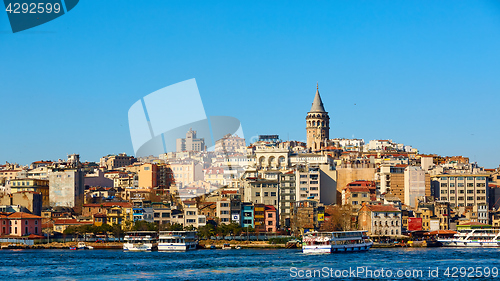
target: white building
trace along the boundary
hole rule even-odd
[[[424,170],[419,166],[407,166],[404,171],[404,191],[405,189],[404,196],[404,204],[413,207],[413,208],[417,206],[416,199],[420,197],[425,196],[425,191],[426,175]]]

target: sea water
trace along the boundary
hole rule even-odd
[[[329,280],[484,280],[500,279],[500,249],[492,248],[401,248],[381,249],[373,248],[366,252],[330,254],[303,254],[301,250],[277,249],[202,250],[184,252],[125,252],[118,250],[0,250],[0,280],[218,280],[302,280],[306,279]]]

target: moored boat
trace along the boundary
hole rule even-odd
[[[446,247],[500,247],[500,229],[466,229],[460,230],[452,237],[448,238],[439,238],[436,240]]]
[[[159,236],[158,251],[182,251],[193,250],[197,249],[198,241],[196,231],[160,231]]]
[[[304,253],[324,253],[345,252],[368,251],[373,244],[373,243],[366,234],[368,231],[341,231],[337,232],[310,232],[305,234],[303,238],[303,244],[302,248]]]
[[[80,249],[95,249],[91,246],[86,245],[84,242],[78,242],[77,248]]]
[[[150,251],[157,250],[158,246],[157,239],[157,232],[153,231],[133,231],[131,232],[127,232],[124,238],[125,242],[123,245],[123,250],[128,251]]]

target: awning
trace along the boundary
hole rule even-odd
[[[435,231],[424,233],[424,235],[453,235],[458,233],[456,231],[448,230],[437,230]]]

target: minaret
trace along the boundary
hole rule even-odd
[[[319,87],[317,83],[317,89],[311,109],[308,113],[306,119],[307,144],[307,148],[313,151],[318,151],[324,147],[325,143],[329,138],[329,119],[328,112],[325,111],[319,92]]]

